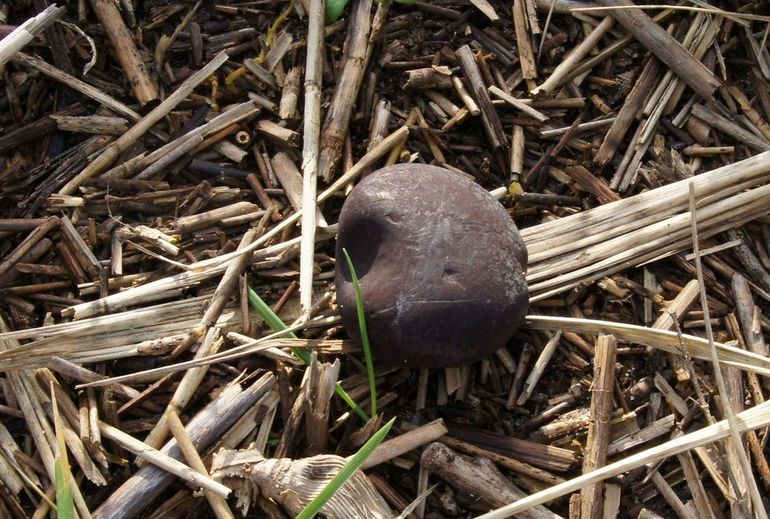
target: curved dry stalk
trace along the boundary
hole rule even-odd
[[[724,379],[711,324],[698,239],[697,210],[694,184],[692,179],[689,184],[689,205],[691,217],[691,227],[693,250],[695,256],[696,270],[700,293],[701,303],[704,314],[704,319],[709,348],[709,355],[714,371],[714,375],[722,402],[723,411],[729,425],[729,438],[738,457],[740,468],[748,485],[748,493],[755,508],[755,512],[759,519],[767,519],[767,514],[753,474],[749,459],[739,434],[735,414],[729,401],[729,396]],[[741,493],[742,489],[736,488],[737,493]]]

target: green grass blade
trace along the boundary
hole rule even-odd
[[[247,291],[248,299],[251,306],[262,318],[272,330],[279,331],[287,329],[286,325],[259,296],[254,290],[249,287]],[[335,391],[352,410],[365,422],[369,420],[369,416],[346,392],[337,381],[335,387]],[[311,360],[311,356],[307,351],[297,348],[291,348],[293,354],[307,365]],[[287,332],[286,337],[293,338],[298,338],[293,332]]]
[[[358,469],[379,444],[385,439],[396,418],[393,418],[376,432],[356,453],[339,472],[305,508],[297,515],[295,519],[310,519],[321,510],[321,509]]]
[[[330,24],[338,20],[342,14],[344,9],[348,3],[348,0],[327,0],[325,7],[325,20],[326,24]]]
[[[364,310],[364,306],[359,279],[347,250],[343,247],[343,251],[348,268],[350,272],[354,290],[356,309],[363,350],[366,364],[371,396],[371,407],[370,411],[372,416],[377,416],[377,396],[372,354],[366,324]]]
[[[55,460],[54,470],[56,494],[56,499],[57,517],[60,519],[75,519],[75,510],[72,489],[72,477],[68,461],[67,449],[64,437],[64,427],[59,414],[55,396],[52,388],[51,395],[54,414],[54,425],[58,452]]]
[[[257,294],[253,289],[248,288],[248,299],[251,306],[262,318],[273,331],[279,331],[287,329],[288,327]],[[292,348],[292,353],[306,364],[310,363],[310,354],[304,350],[296,348]],[[293,338],[298,338],[293,332],[288,332],[284,337]]]

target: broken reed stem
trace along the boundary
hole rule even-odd
[[[124,134],[104,149],[98,157],[59,190],[59,195],[71,195],[86,180],[100,173],[116,160],[118,156],[145,134],[150,128],[164,117],[191,93],[199,84],[205,80],[225,62],[228,58],[227,54],[223,51],[216,56],[202,69],[191,75],[179,88]]]
[[[321,87],[323,68],[322,54],[323,50],[325,0],[313,0],[309,4],[305,84],[305,101],[302,159],[303,180],[301,230],[300,267],[300,302],[302,317],[307,319],[312,303],[312,297],[316,220],[316,201],[319,158],[319,142],[321,119],[321,108],[322,98]]]
[[[689,309],[694,302],[698,294],[699,288],[697,280],[690,280],[676,296],[675,298],[667,303],[664,309],[652,325],[652,328],[671,330],[675,328],[681,318]],[[690,373],[687,367],[687,361],[680,355],[669,353],[669,362],[676,375],[677,379],[681,384],[690,381]]]
[[[421,446],[437,440],[446,434],[448,431],[442,419],[438,419],[421,426],[381,443],[367,458],[361,466],[359,470],[365,470],[400,456],[408,452]]]
[[[355,165],[318,196],[317,204],[323,203],[335,193],[343,188],[349,183],[354,180],[369,167],[382,157],[392,148],[405,140],[409,133],[409,128],[405,125],[397,129],[371,150],[364,155]],[[302,211],[296,211],[288,216],[272,229],[263,235],[243,251],[237,251],[193,264],[189,267],[196,269],[216,268],[226,262],[230,261],[238,255],[256,250],[260,246],[264,244],[290,226],[295,224],[301,217]]]
[[[521,406],[527,401],[534,391],[534,389],[549,363],[551,358],[559,344],[562,334],[562,330],[557,330],[551,338],[547,342],[537,360],[525,383],[522,391],[515,405]]]
[[[203,488],[221,497],[227,497],[231,491],[228,487],[192,469],[183,463],[157,450],[110,425],[100,421],[99,426],[102,436],[118,443],[122,447],[158,467],[198,487]]]
[[[748,491],[756,513],[760,519],[767,519],[767,514],[756,481],[753,476],[751,465],[738,431],[738,424],[730,403],[714,338],[709,313],[709,309],[700,255],[698,237],[695,186],[692,179],[689,183],[689,202],[691,218],[691,228],[693,249],[695,256],[696,270],[700,291],[701,302],[709,348],[710,358],[714,371],[714,375],[722,402],[722,408],[729,425],[729,436],[739,460],[741,469],[748,485]],[[737,493],[742,489],[736,488]]]
[[[268,372],[246,389],[241,389],[237,383],[227,387],[189,421],[186,427],[189,436],[199,452],[205,452],[217,441],[250,409],[266,394],[274,388],[275,376]],[[105,500],[93,514],[94,519],[127,519],[137,516],[172,483],[174,476],[150,464],[145,464]],[[159,452],[178,460],[183,457],[176,441],[171,440]]]
[[[10,389],[16,399],[18,407],[21,411],[28,430],[47,475],[51,481],[55,480],[56,464],[54,455],[49,438],[54,438],[55,434],[48,420],[42,403],[35,393],[35,387],[36,383],[29,372],[17,371],[7,371],[6,375]],[[79,513],[85,517],[89,517],[89,512],[82,494],[76,481],[71,479],[72,494]],[[17,340],[7,339],[0,342],[0,352],[18,348],[20,345]],[[10,331],[1,314],[0,317],[0,333],[6,333]]]
[[[205,123],[169,142],[156,150],[144,155],[140,155],[121,164],[103,173],[100,177],[113,178],[126,178],[141,170],[134,178],[139,179],[148,179],[160,170],[162,163],[174,156],[178,157],[202,143],[204,138],[208,137],[242,120],[252,116],[260,111],[253,101],[246,101],[235,106]]]
[[[475,519],[502,519],[576,491],[586,486],[637,468],[698,447],[724,439],[730,435],[730,427],[725,419],[714,424],[643,451],[591,472],[577,477],[526,497],[520,500],[478,517]],[[765,427],[770,424],[770,400],[736,415],[737,432],[741,433]]]
[[[681,354],[681,344],[686,347],[690,356],[703,360],[710,360],[709,344],[708,340],[688,334],[679,334],[673,331],[657,329],[634,325],[600,320],[536,315],[527,315],[522,327],[536,330],[557,331],[591,334],[612,334],[619,340],[653,347],[676,354]],[[770,377],[770,358],[738,348],[715,342],[722,364],[734,366],[746,371],[758,373]]]
[[[569,229],[584,229],[586,237],[596,235],[600,229],[615,227],[629,222],[640,221],[634,228],[644,225],[643,217],[651,212],[657,215],[659,219],[687,208],[687,185],[689,180],[685,179],[677,182],[586,211],[522,230],[522,236],[527,243],[531,255],[542,248],[551,249],[556,244],[560,245],[572,243],[579,237],[565,231]],[[764,152],[744,160],[703,173],[695,177],[696,195],[700,197],[723,193],[732,187],[745,182],[757,183],[765,179],[770,171],[770,152]],[[608,236],[604,235],[595,238],[591,243],[605,240]],[[574,247],[585,247],[589,242],[582,241]],[[666,207],[666,211],[656,211],[660,207]]]
[[[611,9],[610,14],[644,46],[654,54],[705,100],[713,100],[713,93],[721,84],[718,78],[702,63],[694,58],[677,40],[658,24],[653,21],[643,12],[637,9],[630,8],[626,9]],[[629,0],[598,0],[603,6],[612,7],[620,6],[629,7],[634,7],[634,3]]]
[[[478,497],[491,506],[500,506],[504,503],[515,502],[520,499],[525,498],[526,494],[501,473],[497,467],[489,459],[479,456],[468,456],[459,454],[444,444],[435,442],[429,445],[424,449],[421,458],[421,468],[429,470],[454,486]],[[561,517],[540,505],[519,515],[524,519],[557,519]]]
[[[371,27],[371,14],[372,0],[356,0],[352,5],[347,38],[345,46],[345,59],[341,73],[336,83],[332,99],[328,108],[321,133],[318,163],[318,173],[327,183],[331,180],[341,157],[344,138],[349,126],[350,116],[361,86],[366,64],[368,37]]]
[[[164,298],[183,288],[191,286],[225,271],[229,263],[221,262],[201,271],[194,271],[188,266],[185,272],[156,280],[121,292],[117,292],[97,300],[72,306],[63,310],[63,315],[71,316],[76,320],[88,318],[98,314],[116,310],[130,305]],[[267,255],[276,254],[296,245],[300,242],[298,237],[260,250],[258,254]],[[254,250],[254,242],[243,250],[242,254],[251,254]],[[238,250],[227,257],[231,259],[242,255]],[[325,234],[324,239],[330,237]]]
[[[306,449],[306,457],[324,453],[328,447],[329,435],[329,422],[331,407],[331,398],[333,397],[338,380],[341,364],[338,358],[332,363],[323,363],[318,361],[317,352],[312,352],[311,361],[308,367],[309,374],[305,388],[305,410],[304,414]]]
[[[595,349],[594,370],[594,378],[592,382],[592,396],[590,408],[591,420],[586,441],[586,452],[584,456],[583,472],[587,473],[605,465],[607,457],[607,450],[610,440],[610,428],[613,406],[613,390],[615,378],[616,350],[616,339],[611,335],[602,335],[597,340]],[[581,513],[581,519],[600,519],[602,515],[602,506],[603,486],[600,482],[583,488],[580,493]]]
[[[66,12],[66,8],[52,5],[34,17],[29,19],[15,29],[0,41],[0,66],[4,65],[11,58],[20,50],[34,39],[36,35],[44,30],[63,14]]]
[[[221,315],[226,305],[230,299],[238,283],[238,279],[244,272],[250,263],[251,255],[244,254],[229,264],[222,277],[216,289],[202,318],[197,331],[201,334],[205,333],[207,329],[215,324]],[[242,249],[248,246],[258,235],[258,230],[251,228],[244,233],[244,234],[237,249]]]
[[[520,62],[523,78],[527,80],[533,80],[537,78],[537,65],[534,51],[531,40],[531,33],[527,24],[526,5],[525,0],[513,0],[511,9]]]
[[[599,149],[594,156],[593,162],[602,168],[612,159],[630,126],[635,122],[637,116],[654,85],[658,80],[659,62],[654,58],[650,58],[643,67],[640,74],[607,133],[606,133]]]
[[[208,370],[208,365],[188,369],[179,383],[167,407],[167,411],[172,410],[176,412],[183,410],[189,403]],[[200,346],[196,352],[195,360],[202,359],[210,355],[216,354],[222,343],[219,328],[211,327],[207,332]],[[167,440],[169,432],[168,424],[164,413],[144,440],[149,447],[158,448]]]
[[[142,58],[134,42],[133,37],[126,26],[115,2],[111,0],[89,0],[92,6],[114,48],[116,56],[126,76],[130,79],[129,83],[137,100],[142,106],[158,98],[157,86],[150,76]]]
[[[541,112],[533,108],[529,105],[516,98],[494,85],[493,85],[488,88],[489,93],[493,94],[509,104],[526,115],[538,121],[543,122],[549,119],[549,117]]]
[[[214,276],[225,269],[228,263],[242,254],[250,254],[279,234],[286,228],[295,224],[302,217],[302,211],[295,211],[247,247],[209,260],[200,261],[188,266],[188,271],[121,292],[115,293],[97,300],[69,307],[63,311],[63,315],[73,316],[77,320],[128,304],[141,294],[162,297],[166,291]],[[372,166],[395,146],[404,141],[409,134],[409,127],[401,126],[366,154],[349,170],[318,196],[317,203],[321,204]],[[265,250],[276,248],[281,250],[295,243],[290,241]]]
[[[136,112],[124,104],[94,87],[64,72],[35,56],[31,56],[18,52],[12,58],[13,61],[34,69],[97,101],[117,114],[122,115],[135,122],[141,120],[141,115]]]
[[[51,216],[47,219],[30,233],[14,250],[7,254],[0,264],[0,276],[5,275],[18,262],[45,236],[51,231],[57,228],[60,224],[60,220],[56,217]]]
[[[525,238],[530,254],[530,263],[527,276],[532,300],[538,300],[580,284],[613,274],[630,265],[638,265],[650,260],[684,249],[689,241],[687,228],[690,216],[688,212],[668,216],[661,221],[655,208],[650,208],[652,216],[643,216],[636,221],[621,225],[616,216],[612,219],[618,229],[594,229],[594,234],[587,234],[584,229],[567,234],[573,241],[549,250],[544,249],[539,237]],[[770,184],[733,194],[738,186],[733,186],[717,194],[727,198],[715,200],[715,196],[702,208],[704,236],[711,236],[756,218],[765,212],[764,201],[770,192]],[[593,242],[598,238],[604,240],[577,252],[573,247],[577,244],[585,245],[587,241]],[[568,249],[573,250],[568,254],[558,254]],[[558,243],[562,241],[558,237],[553,240]]]
[[[177,413],[173,410],[169,410],[166,414],[168,423],[171,431],[190,467],[205,477],[210,477],[205,465],[187,432]],[[235,519],[228,506],[225,498],[207,488],[202,488],[203,492],[213,511],[218,519]]]
[[[614,23],[614,19],[610,16],[605,16],[605,18],[594,28],[592,32],[583,39],[559,64],[546,81],[531,91],[531,94],[536,95],[543,93],[549,93],[562,84],[567,75],[599,42],[603,36],[607,33]]]
[[[253,340],[230,349],[199,359],[195,359],[125,375],[86,382],[77,386],[76,389],[108,385],[128,381],[142,380],[148,378],[154,378],[187,369],[232,360],[275,348],[286,347],[286,342],[278,338],[292,332],[299,331],[311,325],[331,325],[340,323],[339,317],[332,319],[326,319],[320,322],[314,320],[302,322]],[[293,358],[296,362],[301,362],[290,355],[282,360],[287,363]],[[289,347],[298,347],[292,343]]]
[[[498,113],[492,103],[480,69],[474,57],[472,50],[468,45],[464,45],[454,52],[470,89],[471,94],[478,105],[484,129],[490,144],[494,150],[498,150],[506,144],[506,139]]]

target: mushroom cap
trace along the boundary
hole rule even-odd
[[[339,218],[335,280],[339,307],[344,327],[354,340],[360,340],[353,284],[342,250],[347,249],[360,280],[367,328],[375,360],[379,363],[417,368],[460,366],[479,360],[503,346],[516,332],[528,308],[528,291],[525,278],[527,251],[516,227],[509,215],[494,197],[464,174],[433,166],[418,164],[403,164],[383,168],[372,173],[357,185],[347,197]]]

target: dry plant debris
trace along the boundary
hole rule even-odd
[[[396,516],[414,502],[408,517],[627,517],[765,518],[770,488],[768,449],[770,357],[765,335],[770,329],[770,70],[767,1],[635,5],[628,0],[441,0],[408,4],[352,0],[339,20],[325,26],[322,2],[277,0],[172,2],[165,0],[0,1],[0,410],[0,517],[41,518],[53,515],[57,432],[64,436],[72,471],[72,498],[79,517],[239,517],[290,517],[385,422],[397,416],[395,428],[338,499],[363,491],[368,515]],[[385,164],[425,163],[463,172],[497,197],[515,221],[528,248],[529,316],[513,340],[485,360],[458,368],[412,370],[374,364],[379,415],[364,421],[370,393],[362,354],[340,326],[334,287],[336,221],[343,201],[355,182]],[[264,301],[289,328],[276,332],[253,310],[248,302]],[[241,477],[261,467],[274,486]],[[358,415],[335,394],[343,392],[359,405]]]

